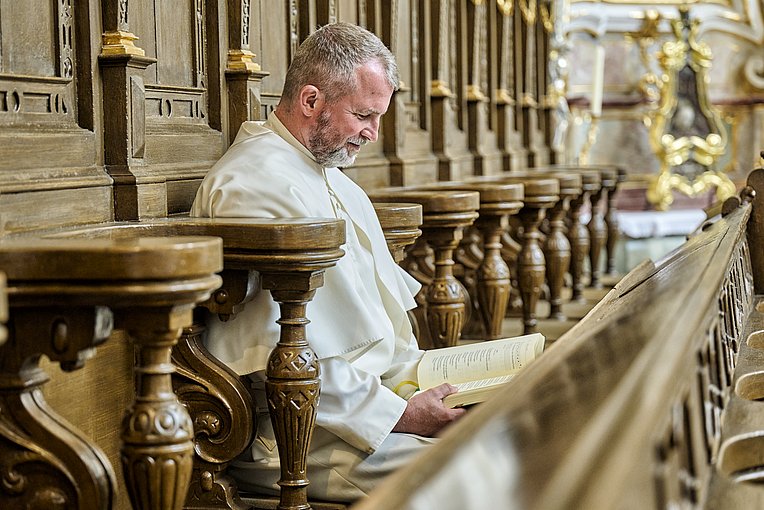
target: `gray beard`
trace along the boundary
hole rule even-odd
[[[314,154],[318,163],[324,167],[346,167],[351,165],[355,162],[356,156],[350,156],[345,147],[341,147],[332,151],[324,153]]]

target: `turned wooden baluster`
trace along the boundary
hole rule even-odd
[[[476,273],[477,277],[476,294],[477,308],[482,331],[472,335],[488,339],[500,338],[510,293],[510,269],[502,255],[502,235],[507,231],[507,217],[518,213],[523,206],[524,188],[521,183],[513,183],[495,182],[489,178],[485,182],[477,179],[464,182],[445,182],[421,187],[417,189],[455,189],[478,192],[480,199],[478,214],[475,224],[483,239],[483,251],[477,255],[478,263]]]
[[[524,206],[517,215],[522,225],[521,248],[517,261],[518,285],[522,299],[524,330],[526,334],[535,332],[537,324],[536,313],[536,308],[546,273],[546,264],[544,255],[539,242],[541,236],[539,226],[547,210],[560,200],[560,188],[558,180],[550,178],[538,177],[532,175],[515,177],[512,173],[502,174],[502,182],[509,182],[522,183],[525,188]]]
[[[591,218],[587,227],[589,231],[590,239],[590,248],[589,252],[590,268],[590,287],[598,289],[602,288],[601,275],[602,275],[601,260],[601,256],[606,244],[608,232],[605,220],[603,208],[607,199],[607,190],[611,187],[615,186],[617,174],[614,169],[610,169],[600,168],[601,185],[599,189],[591,194],[590,200],[591,204]]]
[[[454,346],[460,337],[465,318],[465,304],[466,294],[463,287],[453,275],[453,252],[463,235],[463,229],[473,223],[476,218],[479,205],[479,196],[477,192],[452,191],[418,191],[402,188],[375,191],[370,195],[375,202],[411,202],[421,204],[423,209],[422,237],[434,250],[435,275],[430,282],[422,282],[425,294],[427,323],[432,347]]]
[[[583,294],[584,284],[583,278],[584,270],[584,262],[590,250],[589,230],[581,221],[582,210],[587,201],[590,194],[601,188],[601,181],[599,173],[594,171],[577,171],[582,178],[582,194],[570,202],[568,238],[571,245],[571,254],[570,271],[572,283],[572,294],[571,301],[578,302],[586,301]]]
[[[137,343],[136,398],[123,421],[123,469],[133,508],[178,509],[182,505],[189,482],[193,452],[191,419],[172,391],[170,351],[182,328],[190,323],[194,304],[207,298],[221,281],[214,273],[222,267],[220,239],[198,238],[136,239],[128,243],[109,240],[22,240],[3,243],[0,247],[0,266],[8,273],[11,334],[8,343],[1,348],[0,365],[4,377],[0,418],[0,433],[5,439],[1,446],[8,482],[2,486],[4,508],[53,508],[110,509],[114,505],[115,479],[112,468],[101,451],[47,407],[40,388],[48,379],[37,363],[43,353],[67,371],[80,368],[95,346],[108,338],[114,324],[130,329]]]
[[[616,168],[617,173],[617,177],[607,189],[607,210],[605,216],[605,222],[607,226],[606,261],[606,274],[614,277],[617,273],[615,266],[615,258],[617,242],[620,235],[620,230],[617,217],[616,193],[618,185],[626,179],[626,173],[621,167]]]
[[[547,263],[547,270],[546,277],[549,289],[550,319],[567,320],[562,310],[562,291],[564,284],[564,278],[570,269],[571,255],[571,244],[566,234],[565,220],[570,207],[570,202],[578,198],[582,192],[582,179],[580,175],[575,173],[551,172],[540,172],[539,175],[547,175],[557,179],[560,184],[560,199],[550,210],[547,215],[549,222],[549,231],[544,242],[543,249]]]

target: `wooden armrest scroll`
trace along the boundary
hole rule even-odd
[[[0,265],[8,276],[11,333],[0,357],[3,386],[0,418],[3,441],[1,458],[8,459],[16,483],[1,489],[15,507],[53,507],[63,501],[68,508],[109,509],[114,505],[115,475],[104,454],[46,406],[40,388],[48,379],[38,365],[41,354],[60,364],[64,370],[78,369],[93,352],[93,347],[106,340],[114,326],[128,330],[138,347],[135,371],[136,399],[124,417],[122,432],[122,458],[126,483],[134,508],[181,508],[191,473],[193,450],[191,419],[172,391],[170,353],[183,327],[190,324],[193,306],[208,297],[221,281],[215,273],[222,268],[221,242],[215,238],[192,237],[161,239],[135,239],[128,242],[105,240],[30,239],[4,242],[0,247]]]

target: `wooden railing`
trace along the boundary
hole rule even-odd
[[[476,407],[449,429],[437,445],[378,487],[370,497],[354,506],[355,510],[426,508],[528,508],[532,509],[687,508],[756,508],[764,504],[764,491],[739,481],[764,479],[764,411],[759,400],[764,394],[760,346],[764,316],[754,305],[763,289],[764,215],[764,169],[750,175],[749,184],[760,193],[754,200],[748,190],[722,218],[700,231],[679,248],[656,263],[644,263],[624,278],[579,324],[564,335],[492,399]]]

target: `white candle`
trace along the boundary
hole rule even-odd
[[[603,96],[604,80],[605,48],[602,44],[596,44],[592,74],[591,114],[593,117],[601,117]]]

